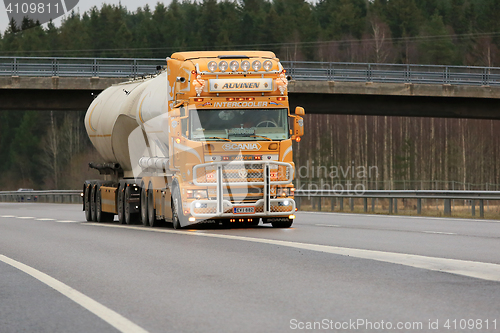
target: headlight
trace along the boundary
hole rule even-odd
[[[187,198],[189,199],[193,199],[193,198],[198,200],[201,199],[205,199],[208,197],[207,192],[207,190],[187,190]]]
[[[220,61],[219,64],[219,69],[221,72],[225,72],[228,68],[228,64],[227,62],[223,60],[224,61]]]
[[[215,72],[217,68],[217,63],[214,61],[210,61],[208,64],[208,68],[210,72]]]
[[[254,71],[259,71],[261,69],[262,65],[262,64],[259,60],[255,60],[254,62],[253,60],[252,67]]]
[[[233,72],[238,70],[239,66],[239,64],[236,60],[232,60],[234,61],[231,61],[229,65],[231,70],[233,71]]]
[[[271,61],[270,60],[266,60],[265,62],[264,60],[263,67],[265,70],[266,71],[272,70],[271,69],[273,65]]]
[[[241,66],[242,70],[246,72],[247,71],[250,69],[250,62],[246,60],[244,60],[243,62],[242,60]]]
[[[291,188],[280,188],[278,191],[278,197],[287,197],[291,195]]]

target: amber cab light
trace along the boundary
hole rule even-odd
[[[301,137],[296,137],[295,140],[296,142],[300,142],[301,141]]]
[[[234,98],[226,98],[227,101],[233,101],[236,99]]]
[[[205,99],[201,98],[196,98],[195,97],[194,102],[201,102]]]
[[[175,141],[178,145],[179,144],[181,143],[181,139],[180,138],[176,138]]]
[[[278,101],[282,101],[286,100],[286,97],[278,97],[277,99]]]

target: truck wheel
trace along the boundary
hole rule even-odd
[[[181,221],[183,222],[185,221],[185,217],[182,210],[182,201],[179,188],[175,186],[172,196],[172,218],[173,228],[176,229],[180,229],[182,228]]]
[[[275,228],[289,228],[291,227],[293,223],[293,219],[288,219],[288,221],[281,221],[271,222],[272,226]]]
[[[130,204],[129,202],[131,197],[131,189],[130,185],[125,187],[124,198],[124,211],[123,209],[125,223],[129,225],[136,224],[138,223],[139,218],[139,214],[137,213],[131,213]]]
[[[151,183],[149,183],[148,190],[148,222],[150,227],[158,227],[160,223],[160,222],[156,217],[156,210],[154,207],[154,191]]]
[[[118,189],[117,196],[117,212],[119,224],[125,224],[124,209],[124,184],[120,184]]]
[[[91,185],[90,198],[90,205],[91,217],[91,221],[95,222],[97,221],[96,212],[96,187],[95,185]]]
[[[102,210],[102,195],[100,185],[96,185],[95,201],[96,211],[96,221],[101,223],[104,222],[109,222],[113,221],[114,217],[114,213],[104,212]]]
[[[141,185],[140,204],[140,217],[141,221],[144,226],[148,226],[149,225],[148,216],[148,207],[147,192],[144,184]]]
[[[84,191],[84,198],[83,196],[84,204],[84,208],[86,221],[92,221],[91,215],[90,194],[90,186],[85,186]]]

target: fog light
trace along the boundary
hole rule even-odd
[[[195,222],[196,220],[196,218],[194,217],[189,217],[189,222]]]
[[[289,215],[289,219],[295,219],[296,217],[296,216],[292,214],[293,215]]]

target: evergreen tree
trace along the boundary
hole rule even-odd
[[[436,12],[432,17],[430,21],[423,30],[423,35],[431,37],[432,38],[424,38],[420,44],[421,58],[423,63],[430,64],[450,65],[454,63],[455,57],[455,46],[450,38],[443,22],[443,18],[439,14],[437,10]]]

